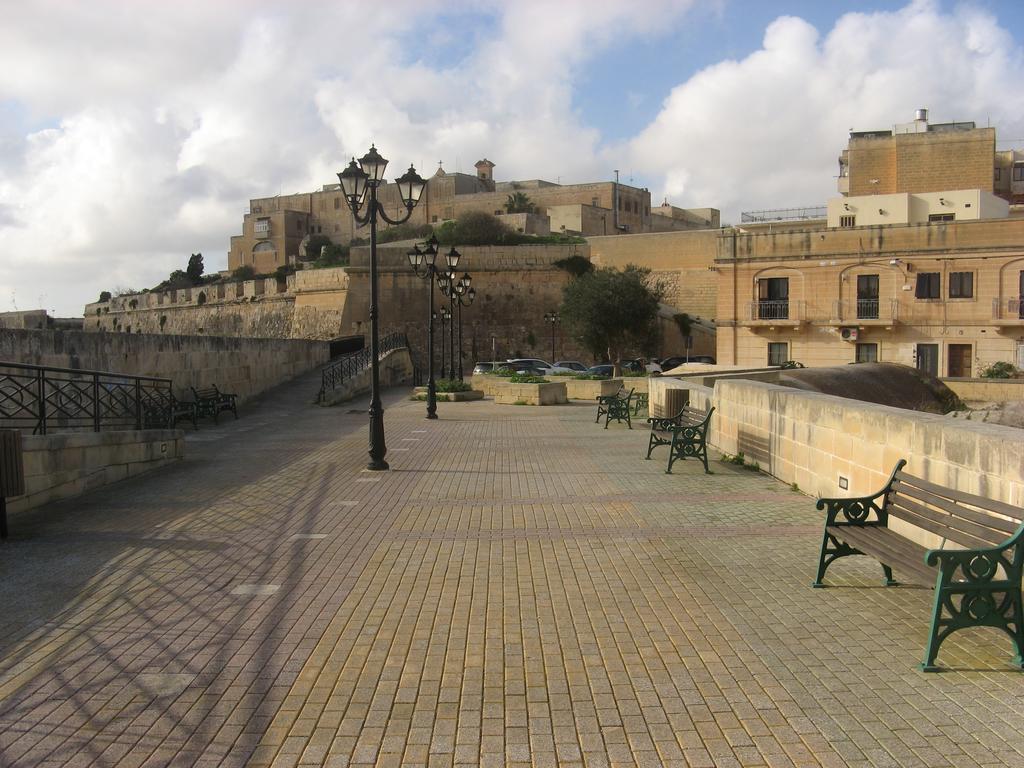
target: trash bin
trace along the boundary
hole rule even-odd
[[[0,538],[7,539],[7,531],[6,498],[21,495],[25,493],[24,470],[22,448],[21,432],[16,430],[0,430]]]

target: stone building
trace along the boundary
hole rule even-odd
[[[440,168],[430,179],[409,222],[413,224],[438,224],[475,210],[504,217],[512,229],[532,234],[562,233],[586,236],[683,230],[718,227],[718,211],[708,208],[691,211],[666,205],[652,210],[649,190],[614,181],[564,185],[538,179],[502,182],[493,179],[494,162],[484,159],[476,164],[477,174],[449,173]],[[228,260],[229,271],[248,264],[259,274],[271,273],[278,267],[298,262],[303,238],[312,234],[325,235],[337,244],[347,244],[355,237],[366,236],[365,230],[358,230],[337,184],[327,184],[320,191],[251,200],[249,211],[244,215],[241,234],[231,238]],[[524,194],[534,206],[537,220],[520,220],[524,214],[506,215],[506,201],[518,192]],[[405,213],[395,185],[387,183],[379,191],[380,199],[393,218]]]
[[[991,193],[995,193],[996,133],[994,128],[977,128],[974,122],[928,123],[928,109],[919,109],[913,122],[894,125],[893,129],[851,132],[848,145],[839,158],[838,190],[842,195],[855,196],[900,193],[940,192],[945,190],[978,189]]]

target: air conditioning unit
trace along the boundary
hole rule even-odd
[[[843,340],[853,342],[857,341],[858,335],[858,329],[855,327],[842,327],[840,330],[840,335]]]

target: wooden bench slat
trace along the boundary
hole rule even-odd
[[[949,525],[950,520],[936,519],[926,514],[934,512],[903,496],[897,496],[887,507],[891,515],[957,543],[968,549],[988,548],[1004,541],[1006,537],[992,535],[991,531],[986,531],[987,535],[982,537],[965,530],[968,522],[961,519],[955,521],[957,525]]]
[[[899,482],[911,485],[958,502],[962,502],[992,511],[1018,521],[1018,525],[1024,521],[1024,510],[1007,503],[977,495],[944,487],[901,471],[896,473],[895,478]]]
[[[890,494],[895,492],[907,497],[918,499],[933,507],[940,509],[957,519],[964,519],[988,529],[997,531],[996,538],[992,541],[997,544],[1002,542],[1016,531],[1021,523],[1011,520],[1007,520],[974,508],[957,503],[926,490],[913,486],[901,481],[895,481]],[[999,536],[999,532],[1006,535]]]
[[[879,560],[904,577],[903,580],[930,586],[934,585],[936,572],[924,563],[925,548],[900,536],[886,528],[878,526],[832,526],[829,530],[835,535],[866,554]]]

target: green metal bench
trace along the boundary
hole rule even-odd
[[[145,410],[143,422],[146,429],[159,428],[174,428],[181,419],[191,421],[194,429],[198,429],[198,406],[196,402],[178,400],[172,393],[168,405],[164,407],[154,404]]]
[[[237,420],[236,394],[221,393],[215,384],[207,388],[198,389],[191,387],[196,403],[198,416],[211,416],[217,423],[219,412],[224,411],[231,411]]]
[[[641,408],[646,410],[649,406],[649,392],[640,392],[636,394],[634,403],[633,414],[634,416],[639,415]]]
[[[662,445],[669,445],[670,449],[666,473],[670,474],[674,461],[689,458],[697,458],[702,461],[706,473],[710,474],[707,456],[707,435],[714,408],[706,412],[684,406],[678,413],[671,417],[649,417],[647,421],[651,426],[651,432],[646,460],[650,460],[653,449]]]
[[[836,559],[851,555],[868,555],[881,563],[887,587],[898,583],[893,576],[894,569],[904,581],[935,588],[931,626],[921,670],[929,672],[941,669],[934,663],[941,644],[954,631],[970,627],[996,627],[1010,636],[1017,650],[1013,665],[1024,668],[1024,609],[1022,605],[1021,584],[1024,555],[1024,510],[1001,502],[939,486],[903,472],[906,460],[899,460],[886,486],[871,496],[841,499],[821,498],[816,507],[827,511],[816,579],[813,586],[822,588],[825,572]],[[941,537],[955,548],[930,549],[911,540],[888,526],[894,518]]]
[[[602,417],[607,415],[610,404],[629,396],[633,394],[634,389],[631,389],[627,392],[624,386],[621,386],[619,390],[614,394],[610,395],[597,395],[596,400],[598,405],[597,414],[595,419],[595,423],[599,423]]]
[[[617,397],[607,403],[605,417],[605,429],[607,429],[612,420],[619,422],[625,422],[630,430],[632,429],[631,420],[632,400],[634,396],[634,391],[632,388],[625,397]]]

